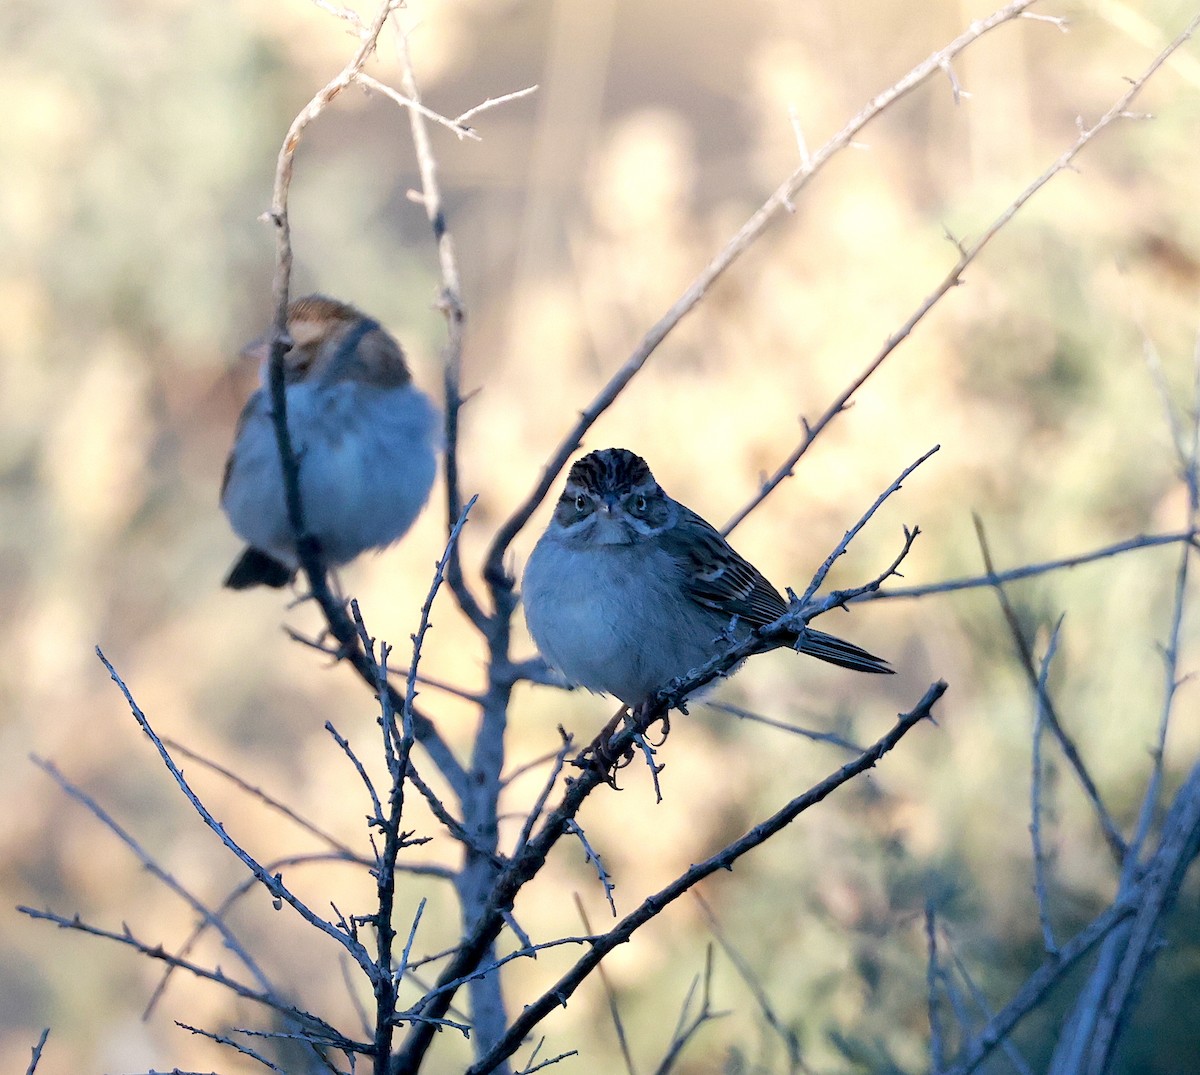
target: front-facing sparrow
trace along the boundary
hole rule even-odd
[[[331,567],[347,563],[366,550],[388,546],[403,536],[423,507],[435,476],[438,415],[428,397],[415,387],[399,344],[379,323],[347,304],[315,294],[290,303],[286,328],[293,344],[283,357],[288,424],[299,467],[300,494],[305,522]],[[286,508],[280,456],[273,424],[268,383],[269,338],[250,345],[244,353],[260,360],[260,386],[242,412],[226,466],[220,502],[234,530],[249,545],[224,581],[226,586],[239,590],[261,584],[280,588],[293,578],[299,564]]]
[[[542,655],[570,681],[596,692],[614,695],[631,708],[645,701],[658,689],[704,664],[734,640],[746,639],[753,628],[772,623],[789,610],[780,593],[704,519],[663,492],[644,460],[629,450],[612,448],[585,455],[573,465],[549,526],[533,550],[524,573],[522,590],[528,627]],[[890,674],[889,664],[859,647],[809,627],[790,644],[819,659],[858,671]]]

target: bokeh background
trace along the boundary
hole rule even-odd
[[[0,326],[0,1067],[22,1071],[42,1026],[53,1027],[40,1072],[252,1069],[172,1024],[256,1025],[257,1013],[178,976],[149,1021],[140,1015],[159,972],[129,951],[21,918],[16,903],[47,906],[176,946],[194,917],[28,759],[48,756],[104,804],[178,880],[215,903],[242,875],[184,804],[92,652],[102,645],[158,729],[235,769],[357,847],[364,847],[362,785],[321,728],[328,719],[373,759],[373,702],[349,673],[286,638],[280,624],[314,632],[313,614],[275,593],[230,594],[219,584],[238,547],[216,504],[235,417],[256,376],[235,355],[268,321],[274,239],[263,223],[279,141],[293,115],[353,51],[343,25],[308,0],[79,0],[69,5],[10,0],[1,7]],[[812,147],[989,5],[973,0],[813,2],[413,0],[404,18],[427,103],[447,115],[536,82],[538,94],[478,117],[478,144],[433,128],[468,311],[462,463],[465,490],[481,496],[463,543],[469,569],[580,409],[709,258],[798,162],[790,105]],[[735,539],[777,584],[800,586],[880,489],[933,442],[943,447],[856,541],[831,580],[846,586],[876,574],[898,549],[904,522],[925,531],[904,570],[912,583],[979,571],[971,512],[982,515],[1002,567],[1046,559],[1187,523],[1165,419],[1143,356],[1149,339],[1181,401],[1190,382],[1200,268],[1200,67],[1193,44],[1168,63],[1137,105],[1155,119],[1117,124],[1020,213]],[[880,684],[780,653],[757,659],[717,697],[785,721],[872,740],[938,676],[951,682],[938,727],[919,728],[886,763],[704,890],[709,903],[818,1071],[920,1071],[927,1060],[921,908],[932,897],[996,1007],[1040,958],[1027,826],[1032,705],[993,595],[976,593],[860,607],[832,627],[893,661],[900,674]],[[678,328],[586,442],[639,449],[669,492],[717,522],[727,518],[954,262],[945,231],[970,239],[1107,107],[1192,13],[1179,2],[1056,5],[1071,30],[1028,21],[1005,27],[970,50],[954,70],[969,96],[956,106],[948,79],[934,80],[870,126]],[[437,393],[442,324],[429,226],[407,193],[417,182],[406,117],[387,100],[348,90],[310,130],[299,153],[292,199],[297,294],[320,288],[379,316],[407,345],[418,382]],[[1144,785],[1162,694],[1158,647],[1167,630],[1177,551],[1158,549],[1022,584],[1011,591],[1031,635],[1067,613],[1051,687],[1114,812],[1129,825]],[[665,747],[664,804],[656,806],[644,772],[629,771],[627,791],[596,796],[582,821],[615,877],[621,911],[843,761],[837,749],[695,707]],[[656,1062],[711,936],[700,908],[685,900],[607,962],[642,1066]],[[1122,1072],[1187,1071],[1200,1047],[1196,886],[1190,885],[1121,1057]],[[277,981],[349,1029],[357,1025],[336,951],[252,895],[231,916]],[[1064,933],[1102,905],[1115,886],[1093,819],[1068,774],[1055,768],[1046,837],[1053,851],[1053,917]],[[344,572],[375,633],[406,651],[445,526],[436,502],[401,546]],[[782,1052],[728,959],[717,955],[713,1004],[733,1013],[704,1029],[681,1071],[784,1070]],[[516,694],[508,747],[513,766],[557,746],[556,723],[591,735],[612,708],[603,700],[524,686]],[[583,856],[565,843],[517,913],[537,939],[581,931],[569,895],[579,891],[596,925],[607,912]],[[187,772],[233,833],[262,858],[319,848],[321,843],[194,764]],[[619,1069],[603,995],[593,984],[550,1022],[547,1050],[582,1049],[573,1071]],[[426,653],[427,673],[470,689],[482,683],[482,648],[444,597]],[[289,870],[287,879],[316,905],[369,910],[368,881],[346,866]],[[454,907],[437,883],[412,881],[400,893],[401,929],[423,894],[431,897],[417,948],[433,952],[453,936]],[[1169,745],[1169,787],[1200,749],[1195,687],[1185,687]],[[469,705],[430,689],[423,700],[453,742],[465,748],[475,719]],[[565,964],[551,952],[509,978],[512,1008]],[[1033,1019],[1018,1038],[1036,1067],[1049,1049],[1050,1016]],[[396,40],[388,35],[371,72],[398,83]],[[513,830],[541,778],[512,785]],[[446,1036],[439,1070],[461,1070],[465,1047]],[[1196,668],[1195,616],[1187,617],[1183,672]],[[547,517],[543,510],[515,546],[518,567]],[[210,945],[199,955],[234,970],[234,958]]]

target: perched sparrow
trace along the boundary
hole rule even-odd
[[[314,294],[289,305],[287,329],[293,343],[284,360],[288,423],[299,466],[301,498],[305,522],[332,567],[347,563],[367,549],[389,546],[407,531],[425,503],[435,475],[438,419],[434,404],[414,386],[400,346],[377,322],[339,301]],[[295,576],[298,561],[285,503],[280,456],[272,420],[268,382],[269,340],[249,345],[244,354],[260,359],[260,387],[250,398],[241,415],[222,483],[221,504],[235,532],[250,545],[233,567],[224,585],[237,590],[260,584],[281,588]]]
[[[528,627],[543,656],[570,680],[598,693],[613,694],[631,708],[643,702],[657,689],[708,661],[733,639],[745,639],[753,628],[775,621],[789,609],[786,601],[758,570],[735,551],[709,523],[661,490],[644,460],[628,450],[612,448],[591,453],[574,463],[550,524],[532,552],[523,576],[523,597]],[[892,673],[885,661],[850,643],[808,627],[799,643],[800,651],[855,671]]]

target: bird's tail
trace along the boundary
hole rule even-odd
[[[885,660],[874,655],[854,644],[834,636],[809,627],[805,631],[797,648],[802,652],[832,664],[856,671],[879,674],[894,674],[894,670]]]

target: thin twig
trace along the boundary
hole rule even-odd
[[[814,575],[800,601],[802,605],[807,605],[824,581],[829,572],[838,559],[846,552],[851,542],[882,506],[886,500],[902,488],[903,482],[918,468],[941,449],[939,444],[934,446],[905,468],[901,473],[876,499],[870,507],[843,536],[836,546]],[[875,590],[893,573],[900,560],[891,570],[878,580],[874,587]]]
[[[978,576],[972,576],[919,586],[889,588],[863,594],[857,601],[920,599],[933,595],[997,586],[1091,563],[1136,550],[1181,544],[1195,545],[1198,535],[1197,530],[1186,530],[1181,532],[1152,535],[1141,535],[1075,555]]]
[[[615,885],[603,864],[601,857],[592,847],[582,829],[572,817],[563,824],[566,832],[576,837],[582,845],[585,855],[585,859],[595,870],[604,890],[605,896],[614,917],[617,913],[613,896]]]
[[[362,71],[357,71],[353,77],[353,81],[365,89],[385,96],[400,107],[417,111],[425,118],[446,127],[460,139],[480,140],[479,134],[471,128],[436,112],[417,101],[405,96],[393,88]]]
[[[1073,738],[1067,733],[1050,698],[1042,695],[1040,703],[1043,721],[1054,735],[1094,810],[1104,838],[1116,865],[1120,867],[1125,860],[1127,845],[1117,825],[1106,806]],[[1039,677],[1029,643],[1024,636],[1019,619],[1003,585],[998,582],[994,589],[1027,680],[1036,693]],[[982,521],[976,514],[974,518],[975,529],[984,565],[990,576],[996,576],[993,559]]]
[[[41,1058],[42,1053],[50,1032],[50,1028],[46,1027],[42,1031],[38,1041],[32,1048],[32,1054],[30,1064],[28,1065],[26,1075],[34,1075]]]
[[[368,975],[373,971],[372,961],[365,948],[354,939],[314,912],[283,884],[281,874],[271,875],[257,861],[226,833],[224,826],[216,820],[187,782],[182,772],[135,701],[130,691],[98,646],[96,652],[123,695],[137,723],[151,740],[168,770],[204,823],[267,889],[273,897],[289,904],[305,921],[343,946]]]
[[[421,179],[422,203],[433,231],[442,283],[439,305],[447,320],[447,340],[443,349],[444,415],[444,467],[446,498],[446,528],[450,531],[463,514],[458,458],[459,420],[463,400],[461,393],[461,368],[466,316],[453,240],[448,228],[439,183],[437,166],[424,114],[416,109],[409,109],[410,128]],[[486,636],[489,618],[467,583],[456,544],[452,549],[447,571],[450,587],[463,611],[478,630]],[[410,53],[407,35],[402,33],[403,85],[408,97],[419,104],[420,97]]]
[[[1050,667],[1057,650],[1063,619],[1061,615],[1053,630],[1046,653],[1042,661],[1037,686],[1031,758],[1031,817],[1030,830],[1035,877],[1034,889],[1038,907],[1038,915],[1043,937],[1043,945],[1047,954],[1053,955],[1058,951],[1050,918],[1047,876],[1048,864],[1041,831],[1043,767],[1041,745],[1048,704],[1047,683]]]
[[[512,1054],[534,1027],[556,1008],[563,1005],[609,951],[628,940],[638,928],[658,915],[664,908],[716,871],[730,868],[739,858],[756,848],[845,783],[872,767],[917,724],[931,716],[932,707],[947,689],[944,683],[933,684],[910,713],[902,715],[892,729],[863,754],[801,795],[794,798],[779,811],[711,857],[695,865],[645,901],[607,933],[593,940],[584,956],[542,996],[524,1008],[499,1041],[468,1069],[467,1075],[483,1075]],[[583,774],[568,794],[567,801],[550,817],[539,836],[530,842],[526,855],[534,866],[557,840],[567,820],[583,801],[576,790],[603,779],[600,775]],[[499,877],[493,900],[507,903],[520,884],[520,874]],[[469,938],[458,960],[464,962],[473,958],[473,951],[485,938]],[[514,862],[509,871],[529,868],[525,862]],[[410,1054],[408,1045],[399,1059],[402,1065]],[[629,735],[628,729],[617,737]],[[490,917],[483,922],[490,927]]]
[[[925,908],[924,917],[927,946],[927,971],[926,975],[928,1020],[930,1028],[930,1054],[932,1075],[939,1075],[945,1064],[945,1045],[938,1003],[937,988],[942,974],[937,949],[937,933],[936,912],[932,900],[927,900]]]
[[[617,998],[604,966],[600,964],[596,969],[607,1003],[616,1034],[618,1043],[628,1075],[637,1075],[628,1039],[618,1005]],[[589,935],[593,934],[592,927],[578,892],[574,892],[573,899],[585,932]],[[577,835],[583,836],[576,825]]]
[[[851,753],[861,753],[865,748],[835,733],[816,731],[750,711],[742,707],[723,702],[706,701],[702,704],[707,708],[745,720],[775,728],[797,735],[814,742],[827,743]]]
[[[745,223],[650,330],[629,357],[583,411],[547,461],[535,486],[497,531],[485,557],[484,575],[496,593],[512,587],[503,565],[507,549],[528,522],[593,424],[616,400],[675,326],[699,303],[718,278],[765,232],[777,217],[788,214],[797,194],[835,155],[853,143],[858,133],[871,121],[940,70],[942,65],[994,28],[1015,18],[1035,0],[1016,0],[987,18],[974,22],[943,49],[924,60],[893,85],[874,97],[843,129],[792,173]],[[874,370],[870,368],[844,397],[848,399]],[[910,331],[916,320],[895,340],[897,344]]]
[[[35,920],[49,922],[63,929],[72,930],[114,942],[132,949],[145,957],[171,965],[187,972],[198,978],[219,985],[239,997],[258,1003],[296,1022],[302,1027],[309,1029],[324,1043],[332,1045],[338,1049],[364,1053],[369,1051],[370,1046],[347,1039],[333,1027],[314,1015],[282,1001],[269,993],[257,990],[225,974],[220,968],[210,969],[166,952],[160,944],[152,945],[138,939],[126,925],[120,933],[86,922],[79,914],[69,917],[19,904],[17,911]]]
[[[332,849],[348,857],[357,857],[354,851],[343,842],[297,812],[281,800],[267,792],[263,788],[251,784],[229,768],[205,756],[170,737],[164,737],[163,742],[168,749],[207,768],[220,775],[240,789],[282,815],[307,832],[326,843]]]
[[[64,776],[52,762],[31,755],[32,762],[54,780],[66,794],[81,804],[91,813],[131,851],[145,870],[181,899],[200,916],[203,926],[211,926],[220,934],[223,945],[241,961],[264,993],[279,996],[278,992],[263,971],[231,929],[223,916],[211,910],[163,868],[141,846],[98,802]]]
[[[743,954],[729,940],[718,918],[698,888],[693,888],[691,893],[708,922],[709,929],[753,997],[766,1024],[780,1039],[787,1054],[789,1075],[797,1071],[810,1071],[804,1060],[798,1036],[792,1028],[785,1026],[772,1005],[760,978]]]
[[[232,1048],[237,1052],[254,1060],[271,1071],[282,1072],[282,1070],[264,1056],[256,1051],[232,1038],[196,1027],[180,1021],[176,1020],[175,1025],[195,1035],[207,1038],[219,1044]]]
[[[1075,158],[1092,139],[1118,119],[1130,118],[1128,108],[1145,84],[1195,30],[1197,22],[1193,21],[1175,41],[1160,53],[1139,78],[1131,81],[1130,87],[1094,125],[1081,129],[1075,142],[993,219],[977,239],[968,244],[955,243],[960,256],[940,283],[931,291],[910,316],[888,339],[862,372],[830,405],[814,424],[805,423],[804,437],[784,462],[762,486],[757,495],[727,523],[723,531],[727,535],[784,480],[793,474],[795,466],[827,425],[843,412],[852,397],[945,295],[960,284],[965,270],[1035,194],[1058,174],[1070,168]],[[1012,4],[972,27],[954,43],[964,40],[979,26],[989,29],[1024,13],[1029,3]],[[934,71],[944,71],[957,53],[952,46],[934,55],[910,75],[921,69],[925,78]],[[814,169],[822,163],[824,149],[817,154]]]
[[[723,1011],[712,1011],[711,993],[714,951],[710,942],[706,947],[704,971],[692,980],[682,1006],[675,1030],[663,1059],[655,1070],[655,1075],[669,1075],[689,1043],[705,1024],[730,1013]],[[697,987],[701,994],[697,1012],[689,1021],[688,1016]]]

